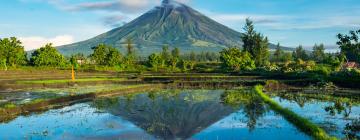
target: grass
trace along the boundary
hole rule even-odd
[[[40,98],[38,99],[33,100],[28,103],[25,104],[36,104],[47,100]]]
[[[323,129],[319,127],[315,124],[308,120],[295,113],[287,108],[285,108],[281,106],[276,102],[273,100],[262,91],[263,87],[261,86],[255,86],[254,90],[264,101],[266,103],[276,112],[282,115],[286,120],[290,122],[302,131],[307,134],[311,136],[315,139],[320,140],[328,140],[337,139],[334,137],[330,137]]]
[[[3,108],[7,109],[16,108],[18,106],[16,104],[12,103],[8,103],[4,105]]]
[[[21,81],[17,81],[17,84],[51,84],[68,83],[73,82],[73,81],[72,80],[64,79],[60,79],[58,80],[37,80]],[[105,81],[123,81],[127,79],[124,78],[86,78],[82,79],[76,79],[74,82],[92,82]]]

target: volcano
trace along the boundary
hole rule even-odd
[[[164,0],[161,5],[154,8],[130,22],[120,27],[87,40],[72,44],[58,47],[59,51],[64,54],[69,54],[78,53],[89,54],[92,52],[91,48],[99,44],[103,43],[117,48],[123,51],[128,39],[131,39],[137,51],[140,55],[148,55],[154,52],[159,52],[164,45],[170,46],[170,48],[177,47],[183,52],[219,51],[226,47],[237,46],[241,46],[242,44],[241,38],[242,34],[219,23],[206,16],[186,5],[172,0]],[[270,48],[275,47],[271,43]]]

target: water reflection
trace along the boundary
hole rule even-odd
[[[174,91],[165,93],[159,93],[141,94],[117,98],[104,99],[95,101],[95,106],[98,108],[117,116],[119,116],[133,123],[156,137],[166,139],[172,139],[179,138],[184,139],[188,138],[228,115],[234,112],[233,108],[220,103],[220,96],[224,91],[204,91],[198,90],[190,93],[186,91],[178,92]]]
[[[226,105],[229,105],[237,109],[237,110],[242,109],[245,116],[248,120],[247,125],[250,131],[254,130],[258,119],[264,116],[267,111],[269,110],[261,98],[249,90],[248,90],[242,89],[244,90],[235,90],[227,91],[222,95],[222,99]]]
[[[289,108],[295,112],[307,118],[321,126],[326,131],[331,135],[335,136],[339,138],[354,137],[359,137],[360,135],[358,132],[360,127],[357,128],[357,133],[354,133],[354,130],[348,128],[355,128],[349,126],[359,126],[356,120],[360,117],[360,110],[359,101],[350,97],[338,97],[327,95],[326,93],[316,94],[287,93],[277,94],[277,97],[273,98],[278,101],[281,105]]]
[[[164,91],[145,93],[133,94],[125,96],[97,99],[91,102],[77,104],[59,109],[55,109],[39,114],[32,114],[28,116],[21,116],[7,123],[0,124],[0,139],[90,139],[227,139],[265,139],[270,137],[274,139],[309,139],[309,137],[300,132],[280,116],[271,111],[260,99],[246,92],[240,92],[217,90],[164,90]]]

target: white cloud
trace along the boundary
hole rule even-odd
[[[286,18],[286,16],[274,15],[264,15],[246,14],[213,14],[209,16],[218,21],[227,22],[244,22],[246,18],[248,18],[252,20],[256,23],[262,24],[265,23],[271,23],[276,22],[282,19]]]
[[[51,38],[47,38],[38,36],[24,37],[19,37],[19,39],[23,44],[25,48],[26,52],[27,51],[40,48],[41,47],[48,43],[52,43],[55,46],[59,46],[69,44],[74,42],[74,40],[73,36],[69,35],[61,35]]]

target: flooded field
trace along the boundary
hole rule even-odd
[[[225,90],[162,90],[164,91],[139,93],[130,95],[107,98],[100,98],[90,102],[80,103],[58,109],[55,109],[40,113],[35,113],[25,116],[21,116],[11,121],[0,124],[0,138],[3,139],[173,139],[177,138],[184,139],[263,139],[269,137],[280,139],[312,139],[300,131],[294,126],[285,120],[282,116],[275,113],[265,104],[246,94],[240,96],[248,101],[233,103],[223,101]]]
[[[103,97],[72,104],[63,107],[21,115],[0,124],[0,139],[203,139],[209,140],[226,139],[265,139],[269,137],[276,139],[313,139],[287,118],[273,109],[248,88],[230,90],[199,90],[161,89],[149,92],[140,92],[118,96]],[[290,93],[271,94],[271,99],[283,107],[289,109],[300,116],[309,120],[323,129],[330,135],[340,139],[351,138],[359,138],[358,130],[351,130],[349,126],[358,126],[360,115],[360,104],[357,98],[345,97],[338,97],[322,94],[305,94],[288,92]],[[104,92],[114,89],[122,89],[136,86],[130,86],[111,84],[105,85],[52,89],[35,89],[28,92],[4,93],[0,94],[2,105],[10,102],[16,105],[24,104],[41,99],[48,99],[71,96],[73,94],[85,94],[95,92]]]
[[[345,127],[352,124],[357,121],[358,123],[360,118],[360,102],[357,100],[351,100],[348,98],[335,97],[320,95],[310,95],[295,93],[288,93],[290,94],[281,95],[281,97],[277,96],[273,97],[273,99],[283,106],[308,119],[321,127],[330,135],[334,136],[338,138],[347,138],[351,132]],[[360,138],[360,133],[352,133],[356,135],[352,137]],[[359,122],[358,124],[356,125],[359,126]]]

